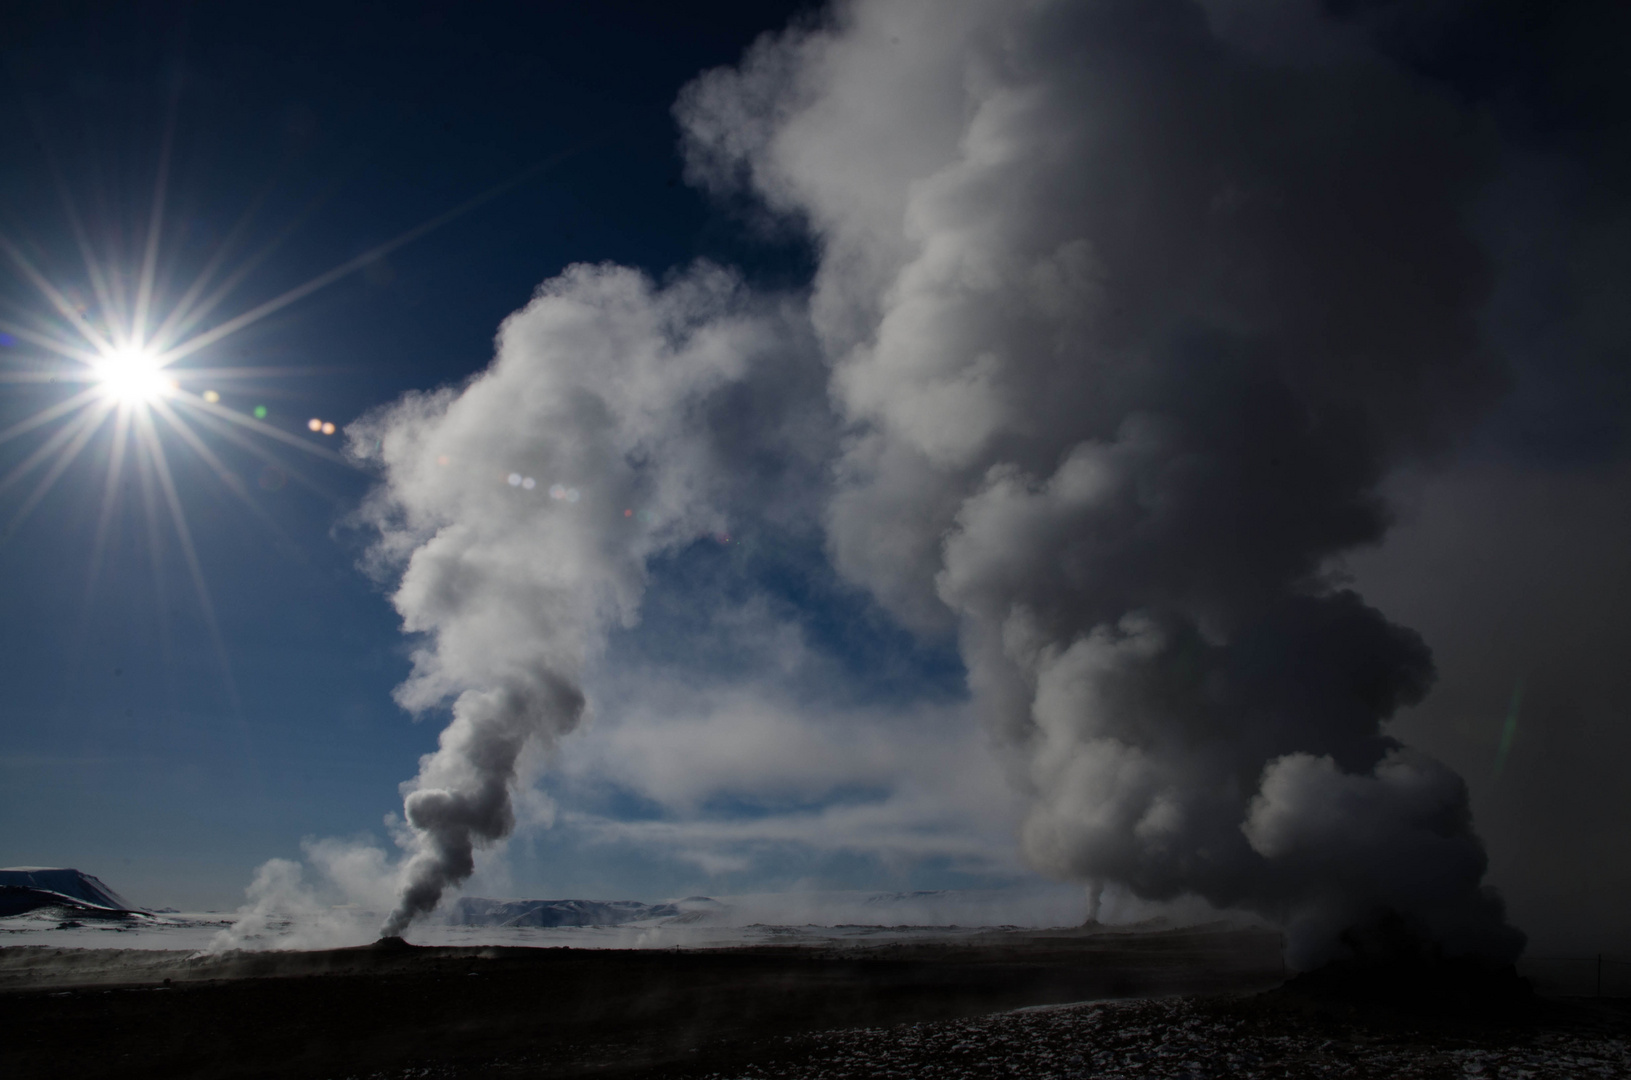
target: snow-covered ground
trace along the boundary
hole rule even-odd
[[[230,925],[234,917],[231,913],[166,914],[122,919],[82,919],[69,912],[47,909],[39,909],[22,915],[0,918],[0,946],[45,946],[59,948],[183,950],[198,951],[207,948],[212,937]]]
[[[607,949],[650,948],[710,948],[755,945],[877,944],[930,937],[941,939],[989,934],[996,928],[988,926],[707,924],[668,918],[634,922],[618,926],[549,927],[463,926],[427,922],[413,927],[408,938],[417,945],[556,947]],[[62,913],[40,911],[0,920],[0,947],[25,945],[63,948],[219,951],[224,947],[263,949],[334,947],[368,944],[378,938],[379,913],[342,911],[329,912],[321,937],[315,940],[308,925],[299,919],[269,920],[249,934],[236,932],[236,913],[170,913],[120,920],[65,919]]]
[[[659,912],[658,916],[599,926],[515,925],[499,917],[541,902],[468,899],[453,903],[445,914],[416,923],[405,936],[418,945],[607,948],[700,948],[763,944],[877,943],[925,936],[958,937],[1004,926],[1034,928],[1079,925],[1083,907],[1080,889],[1049,887],[1043,889],[896,893],[818,892],[687,898],[653,907],[621,901],[624,906]],[[131,948],[198,951],[332,948],[368,944],[376,939],[385,913],[352,905],[308,907],[296,912],[244,908],[238,912],[165,913],[121,918],[94,918],[62,909],[44,909],[0,919],[0,945],[35,945],[62,948]],[[1200,910],[1161,916],[1165,923],[1200,922],[1217,913]],[[1131,925],[1152,914],[1129,906],[1116,921]],[[551,901],[552,907],[586,906],[585,901]],[[491,920],[472,921],[490,908],[497,913]],[[619,902],[598,902],[587,907],[615,907]]]

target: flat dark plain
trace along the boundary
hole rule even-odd
[[[597,1077],[1100,1076],[1507,1075],[1493,1056],[1494,1071],[1466,1071],[1468,1054],[1580,1035],[1571,1061],[1617,1062],[1631,1030],[1626,1013],[1548,1003],[1513,1016],[1419,1026],[1286,995],[1277,933],[1204,926],[1155,932],[1013,931],[870,946],[755,946],[717,949],[615,950],[377,946],[312,952],[236,953],[207,957],[139,950],[0,949],[0,1074],[9,1078],[198,1078]],[[1457,1070],[1408,1071],[1398,1061],[1419,1059]],[[1570,1075],[1631,1075],[1595,1069]]]

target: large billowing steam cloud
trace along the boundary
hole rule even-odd
[[[1486,863],[1459,776],[1385,735],[1387,718],[1428,691],[1434,672],[1425,644],[1342,588],[1332,560],[1384,536],[1390,520],[1378,486],[1399,465],[1445,449],[1501,388],[1474,321],[1491,276],[1462,216],[1492,165],[1488,136],[1456,109],[1349,47],[1302,65],[1225,41],[1202,7],[1176,0],[871,0],[839,5],[824,23],[763,40],[738,67],[703,75],[678,103],[693,180],[741,193],[808,229],[820,248],[808,319],[831,366],[830,400],[848,434],[821,500],[836,566],[920,632],[958,634],[972,692],[1030,805],[1021,842],[1034,866],[1059,877],[1254,910],[1288,927],[1296,966],[1334,956],[1343,930],[1394,913],[1449,951],[1510,959],[1522,943],[1481,881]],[[427,643],[400,698],[414,709],[452,698],[454,719],[406,795],[414,848],[389,932],[397,932],[471,872],[474,848],[507,834],[519,756],[580,723],[583,667],[610,628],[635,618],[650,554],[720,525],[718,490],[736,466],[712,451],[711,396],[803,332],[792,317],[765,315],[722,273],[701,270],[660,291],[628,271],[576,268],[505,324],[495,365],[465,389],[410,399],[362,424],[355,444],[385,470],[370,511],[383,561],[402,569],[397,608]]]
[[[416,711],[453,698],[453,719],[407,789],[404,812],[413,837],[398,904],[384,930],[396,935],[472,873],[474,849],[505,837],[515,825],[510,790],[527,747],[548,747],[579,724],[586,706],[580,675],[609,628],[635,619],[651,553],[720,528],[706,411],[711,394],[732,383],[773,335],[770,317],[751,313],[734,278],[704,266],[659,291],[633,270],[580,266],[543,285],[532,303],[504,323],[493,365],[463,389],[410,397],[354,427],[352,448],[383,470],[384,481],[364,510],[380,537],[374,552],[384,567],[402,574],[394,600],[408,630],[427,637],[397,698]]]
[[[829,511],[830,546],[840,567],[916,627],[956,626],[974,692],[1032,800],[1022,843],[1039,869],[1092,882],[1119,881],[1147,898],[1191,894],[1261,912],[1290,928],[1292,963],[1308,966],[1335,953],[1342,930],[1393,911],[1452,952],[1511,958],[1522,943],[1481,881],[1486,861],[1457,775],[1385,736],[1383,721],[1427,692],[1434,674],[1427,648],[1337,583],[1330,560],[1383,537],[1390,520],[1377,486],[1401,462],[1442,449],[1499,390],[1499,368],[1480,346],[1474,318],[1491,276],[1461,217],[1489,168],[1492,148],[1475,124],[1381,65],[1345,58],[1326,67],[1276,63],[1225,44],[1201,7],[1177,2],[877,2],[841,4],[827,24],[761,41],[740,66],[701,77],[679,103],[694,178],[722,190],[745,190],[806,224],[821,246],[812,317],[834,366],[833,397],[852,430]]]

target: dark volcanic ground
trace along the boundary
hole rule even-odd
[[[1626,1014],[1545,1004],[1516,1017],[1416,1026],[1264,990],[1283,982],[1277,934],[1200,928],[1131,934],[1077,931],[994,933],[973,938],[860,948],[752,948],[670,951],[378,947],[306,953],[257,953],[190,959],[179,953],[0,948],[1,1077],[37,1077],[727,1077],[1422,1076],[1631,1076]],[[1022,1011],[1021,1007],[1133,997],[1160,998]]]
[[[1344,1077],[1390,1080],[1484,1077],[1512,1080],[1579,1080],[1631,1077],[1631,1018],[1622,1011],[1552,1005],[1522,1022],[1496,1025],[1434,1022],[1402,1024],[1334,1016],[1312,1017],[1273,999],[1213,996],[1111,1001],[882,1028],[841,1030],[800,1035],[729,1062],[657,1075],[752,1080],[859,1080],[879,1077],[1016,1078],[1031,1080],[1166,1078],[1173,1080]]]

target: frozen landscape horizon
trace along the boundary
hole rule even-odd
[[[968,935],[996,930],[1080,927],[1085,921],[1086,897],[1073,885],[1046,884],[1011,888],[895,891],[815,890],[644,900],[619,899],[462,897],[413,927],[407,937],[413,944],[440,946],[518,946],[612,949],[641,948],[710,948],[766,944],[872,943],[932,936]],[[60,891],[38,895],[35,909],[0,916],[0,945],[206,951],[316,949],[364,945],[376,940],[387,912],[352,903],[320,904],[307,897],[296,907],[245,905],[233,911],[183,911],[136,908],[94,876],[66,868],[49,868]],[[1097,923],[1106,928],[1177,927],[1219,921],[1248,926],[1250,917],[1216,911],[1202,903],[1152,905],[1113,891],[1101,899]],[[0,868],[0,889],[14,889],[7,877],[32,868]]]

